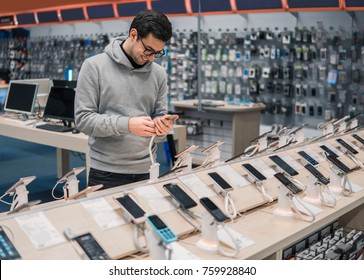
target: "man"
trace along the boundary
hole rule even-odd
[[[148,170],[151,163],[148,147],[151,137],[165,135],[172,129],[172,121],[164,117],[167,112],[167,78],[165,70],[159,65],[153,62],[155,58],[163,56],[165,43],[170,40],[172,33],[172,27],[170,22],[164,14],[154,11],[142,11],[134,18],[129,29],[129,36],[114,38],[102,53],[89,58],[84,61],[78,79],[75,102],[75,122],[78,129],[89,136],[90,156],[89,186],[103,184],[107,188],[144,180],[149,178]],[[153,150],[155,155],[156,148],[154,145]]]

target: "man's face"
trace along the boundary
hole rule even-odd
[[[144,38],[142,38],[138,35],[136,29],[133,35],[134,35],[133,42],[130,55],[134,61],[136,63],[140,65],[144,65],[146,62],[154,60],[157,53],[163,51],[165,43],[162,41],[154,37],[151,33],[149,34]]]

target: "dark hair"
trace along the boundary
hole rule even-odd
[[[129,32],[133,27],[138,31],[138,35],[142,38],[145,38],[150,33],[152,33],[154,37],[165,42],[169,41],[172,35],[172,26],[168,18],[162,13],[156,11],[150,10],[145,10],[147,11],[142,11],[137,14],[133,20],[130,27]]]

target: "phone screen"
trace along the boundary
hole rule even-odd
[[[241,165],[250,173],[250,174],[254,176],[257,180],[262,181],[266,180],[267,178],[261,173],[250,164],[246,163]]]
[[[213,211],[219,208],[209,199],[203,198],[200,200],[203,200],[204,206],[209,209]]]
[[[164,223],[158,216],[154,215],[150,216],[148,218],[155,227],[159,230],[163,229],[167,227]]]
[[[197,206],[197,203],[186,193],[176,184],[167,184],[163,186],[171,195],[183,208],[188,209]]]
[[[301,156],[311,164],[315,166],[320,164],[318,163],[320,162],[318,162],[304,151],[298,151],[298,154]]]
[[[300,174],[290,166],[283,160],[278,156],[274,155],[275,156],[270,156],[269,158],[280,167],[286,172],[290,175],[293,176]]]
[[[321,145],[320,148],[324,150],[327,154],[332,155],[336,157],[340,157],[338,155],[326,146],[325,145]]]
[[[360,143],[364,144],[364,139],[360,137],[360,136],[356,134],[352,134],[352,137],[359,141]]]
[[[274,176],[282,183],[286,186],[290,184],[292,182],[286,178],[282,173],[276,173]]]
[[[222,188],[222,189],[227,190],[233,189],[231,185],[227,182],[216,172],[212,172],[207,174]]]
[[[329,160],[331,162],[341,170],[345,173],[349,173],[351,171],[349,167],[348,167],[343,163],[336,157],[332,155],[328,154],[330,155],[327,155],[327,157]]]
[[[125,196],[117,198],[116,199],[134,218],[136,219],[142,217],[146,214],[145,213],[140,207],[129,195],[125,195]]]
[[[343,140],[341,139],[336,139],[337,143],[338,142],[349,151],[354,154],[358,154],[358,153],[353,147]]]
[[[218,221],[221,222],[225,222],[223,221],[227,220],[227,216],[208,198],[206,197],[200,199],[201,204],[205,207],[208,212]]]

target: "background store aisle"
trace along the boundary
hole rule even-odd
[[[0,136],[0,196],[21,177],[34,176],[38,177],[33,182],[29,184],[27,188],[29,192],[29,201],[40,199],[42,203],[54,200],[51,193],[53,187],[57,181],[56,148],[32,143],[28,142]],[[160,175],[170,169],[166,159],[163,143],[158,145],[157,157],[160,164]],[[84,154],[70,153],[70,168],[85,166]],[[83,172],[76,177],[80,180],[79,185],[80,191],[86,187],[86,172]],[[63,195],[62,185],[58,185],[54,194],[59,197]],[[0,202],[0,212],[8,211],[10,206]],[[12,198],[7,195],[4,200],[10,202]]]

